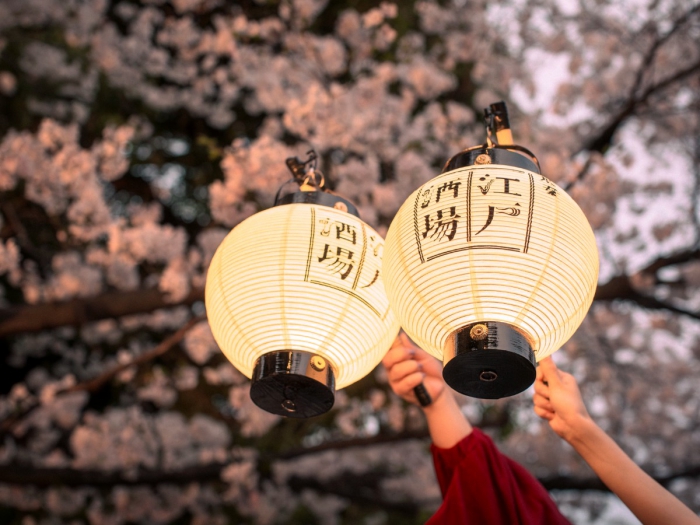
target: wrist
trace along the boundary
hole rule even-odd
[[[601,430],[596,423],[587,415],[579,414],[569,425],[569,431],[565,437],[565,440],[575,448],[585,444]]]
[[[472,427],[462,412],[460,407],[451,390],[446,387],[441,393],[428,407],[422,407],[426,418],[430,434],[434,445],[439,448],[447,449],[451,448],[472,432]]]
[[[461,411],[452,393],[448,388],[444,388],[438,395],[434,397],[429,405],[420,407],[428,418],[435,414],[440,414],[457,410]]]

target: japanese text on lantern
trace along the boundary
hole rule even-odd
[[[425,262],[455,252],[478,249],[492,249],[527,253],[529,248],[536,194],[536,177],[539,191],[556,198],[556,187],[546,178],[529,172],[492,166],[453,171],[436,178],[431,185],[425,186],[417,193],[414,203],[414,228],[420,261]]]
[[[383,240],[376,234],[368,234],[367,229],[362,221],[352,221],[346,218],[335,217],[311,208],[311,231],[309,249],[304,280],[313,284],[329,287],[350,295],[361,301],[383,320],[389,312],[389,305],[383,293],[374,293],[378,287],[383,249]]]

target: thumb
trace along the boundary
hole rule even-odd
[[[560,383],[561,379],[560,373],[550,355],[539,362],[539,367],[541,371],[542,375],[542,380],[548,383],[557,385]]]

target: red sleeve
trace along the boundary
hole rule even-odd
[[[571,525],[569,521],[561,514],[546,490],[525,468],[499,452],[491,439],[477,428],[451,449],[431,448],[436,472],[443,496],[443,503],[426,525],[458,524],[521,525]]]

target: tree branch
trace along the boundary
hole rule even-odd
[[[18,334],[36,332],[66,326],[80,326],[89,322],[135,314],[148,313],[158,309],[192,304],[204,299],[204,289],[194,288],[181,302],[169,302],[165,294],[156,289],[109,292],[92,297],[75,299],[69,301],[17,306],[0,310],[0,338]]]
[[[594,138],[587,149],[589,150],[602,152],[610,143],[614,134],[624,121],[630,116],[635,113],[639,106],[644,105],[650,97],[663,89],[692,75],[700,71],[700,60],[692,65],[673,74],[648,87],[638,98],[630,100],[626,105],[603,131],[598,138]]]
[[[367,437],[358,437],[340,440],[328,441],[312,447],[301,447],[275,454],[271,459],[292,459],[300,456],[313,454],[329,450],[339,450],[356,447],[365,447],[374,445],[398,442],[414,439],[422,440],[429,437],[428,427],[414,430],[406,430],[396,433],[382,433]],[[502,428],[510,423],[510,412],[505,405],[482,415],[478,421],[471,421],[472,426],[482,429],[489,428]]]
[[[577,153],[581,151],[593,151],[604,153],[610,145],[614,136],[618,130],[626,120],[637,112],[640,106],[643,106],[651,96],[671,85],[682,80],[700,71],[700,60],[688,67],[682,69],[671,75],[650,86],[646,89],[637,97],[631,95],[620,111],[593,137],[587,141],[585,145]]]
[[[681,27],[688,23],[692,15],[700,10],[700,4],[697,4],[686,12],[676,18],[673,24],[664,34],[656,38],[646,53],[642,62],[642,65],[639,69],[632,88],[630,92],[631,96],[635,94],[641,86],[644,78],[644,73],[651,67],[653,62],[656,57],[659,50]]]
[[[111,487],[119,485],[135,486],[164,484],[185,485],[194,482],[217,481],[221,479],[221,473],[231,463],[213,463],[187,467],[177,470],[138,469],[134,475],[127,474],[123,471],[109,471],[67,468],[43,468],[24,463],[0,465],[0,483],[19,485],[30,485],[39,487],[56,486],[73,487],[90,486]],[[308,488],[354,499],[351,495],[356,494],[362,501],[380,503],[374,497],[368,496],[368,489],[377,494],[380,478],[372,472],[363,474],[343,473],[333,480],[324,481],[320,487],[318,479],[295,476],[290,479],[290,486],[294,491]],[[537,478],[547,490],[570,490],[612,492],[596,477],[579,478],[566,476],[549,476]],[[668,486],[673,481],[686,478],[695,479],[700,477],[700,465],[693,465],[684,469],[662,476],[652,476],[654,480],[663,486]],[[399,504],[400,508],[404,508],[406,504]]]
[[[570,490],[591,491],[612,492],[599,478],[574,478],[566,476],[552,476],[550,477],[537,478],[547,490]],[[666,487],[676,480],[686,478],[696,478],[700,477],[700,465],[694,465],[689,467],[665,476],[652,476],[652,478],[662,486]]]
[[[24,333],[29,333],[66,326],[80,326],[86,323],[104,319],[151,312],[156,309],[188,305],[204,300],[204,290],[200,288],[193,288],[185,299],[177,303],[167,302],[164,294],[156,289],[121,292],[108,292],[94,297],[61,302],[19,306],[0,310],[0,337],[6,337]],[[666,309],[685,315],[696,315],[647,297],[635,291],[627,275],[620,275],[599,286],[595,296],[595,300],[608,301],[617,299],[643,303],[653,309]],[[700,259],[700,249],[697,248],[658,258],[640,272],[653,274],[661,268]]]
[[[287,482],[292,491],[299,493],[306,489],[310,489],[322,494],[328,494],[341,497],[363,506],[370,505],[380,507],[384,510],[391,510],[412,515],[417,514],[420,510],[420,504],[413,500],[395,501],[384,496],[381,485],[383,480],[389,477],[385,472],[370,471],[362,473],[345,472],[334,478],[321,480],[317,478],[293,475]]]
[[[606,299],[601,297],[596,294],[595,300],[602,301],[606,301],[619,300],[632,302],[643,308],[650,310],[663,310],[682,315],[695,319],[700,320],[700,312],[692,311],[681,308],[667,302],[661,301],[651,296],[641,294],[635,291],[631,291],[627,296],[619,296]]]
[[[637,95],[637,92],[641,86],[644,74],[648,68],[650,68],[659,48],[683,25],[687,22],[690,16],[698,11],[700,7],[696,5],[685,14],[677,19],[670,31],[656,40],[647,52],[638,71],[626,102],[623,107],[600,132],[585,145],[582,150],[603,152],[609,146],[616,131],[624,121],[636,111],[637,107],[647,102],[650,96],[676,82],[682,80],[700,70],[700,60],[688,67],[680,70],[673,74],[646,88],[641,94]]]
[[[196,324],[205,319],[205,316],[198,316],[191,319],[177,331],[168,337],[155,347],[149,351],[145,352],[129,362],[117,365],[92,379],[58,391],[56,395],[73,392],[84,391],[92,393],[97,391],[106,383],[123,371],[133,366],[137,366],[152,360],[165,353],[182,340],[190,329]],[[4,420],[0,426],[0,437],[12,428],[16,422],[25,417],[40,405],[39,401],[35,399],[26,404],[19,410]]]
[[[664,310],[683,315],[696,319],[700,319],[700,312],[694,312],[676,306],[670,303],[659,300],[652,296],[639,292],[633,285],[629,275],[617,275],[604,284],[598,286],[593,300],[606,302],[617,300],[633,302],[644,308],[654,310]],[[639,273],[655,277],[660,269],[670,266],[700,260],[700,249],[692,249],[666,256],[659,257],[642,269]]]
[[[689,66],[674,73],[641,91],[645,75],[653,65],[659,50],[680,28],[688,23],[692,16],[700,12],[700,5],[696,5],[677,18],[669,30],[656,38],[645,54],[640,65],[626,99],[621,108],[595,136],[589,139],[577,153],[584,151],[595,151],[603,153],[609,148],[616,133],[627,119],[638,112],[640,106],[644,106],[651,96],[673,84],[682,80],[700,71],[700,61],[697,61]],[[567,189],[571,187],[574,183],[583,180],[588,171],[588,165],[574,179],[567,184]]]
[[[125,370],[133,366],[137,366],[152,360],[164,354],[181,341],[193,326],[206,319],[206,316],[197,316],[192,318],[178,330],[152,349],[138,356],[131,361],[116,366],[108,370],[96,377],[88,381],[80,383],[66,389],[62,393],[81,391],[94,392],[98,390],[106,383]]]
[[[133,477],[122,471],[110,471],[68,468],[49,468],[35,467],[30,464],[14,464],[0,465],[0,483],[6,483],[20,485],[31,485],[40,487],[55,486],[77,487],[84,486],[93,486],[110,487],[118,485],[156,485],[164,483],[171,484],[187,484],[199,481],[210,481],[219,479],[222,471],[228,465],[224,463],[214,463],[189,467],[178,470],[168,470],[138,469]]]
[[[424,439],[429,437],[428,428],[414,431],[406,431],[394,434],[379,434],[375,436],[333,441],[329,441],[313,447],[301,448],[297,448],[274,455],[274,459],[281,459],[285,460],[330,450],[339,450],[357,447],[364,447],[374,445],[398,442],[414,439]],[[473,425],[482,428],[482,425]]]
[[[680,252],[664,257],[659,257],[656,259],[642,270],[643,273],[655,275],[658,270],[665,267],[681,264],[693,261],[700,261],[700,249],[693,249],[681,252]]]
[[[8,222],[14,231],[14,237],[23,251],[40,263],[40,270],[47,266],[50,261],[50,257],[44,251],[40,250],[33,244],[27,231],[16,211],[14,206],[10,201],[5,201],[0,204],[0,209],[6,218]]]

